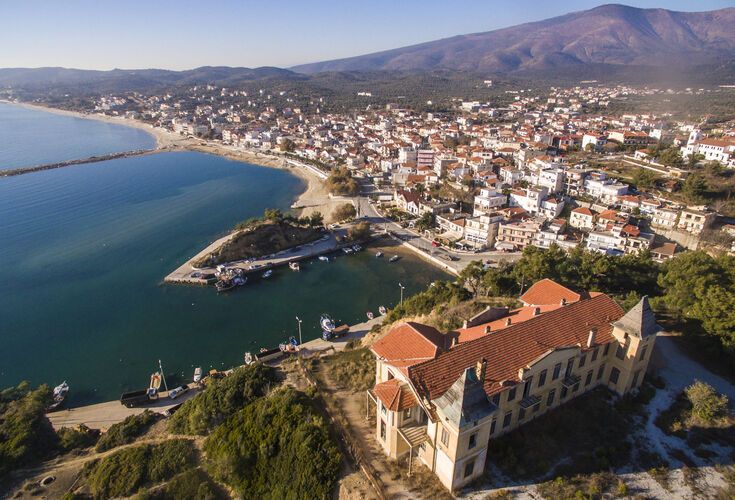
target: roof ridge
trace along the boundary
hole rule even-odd
[[[422,334],[423,333],[417,328],[413,325],[417,325],[424,326],[430,328],[434,328],[440,335],[444,335],[439,330],[435,328],[428,325],[424,325],[420,323],[411,321],[407,321],[406,324],[419,335],[422,339],[430,344],[435,350],[439,350],[439,347]]]

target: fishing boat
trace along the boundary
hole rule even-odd
[[[297,352],[299,344],[295,337],[291,336],[288,341],[283,343],[279,344],[279,349],[284,352]]]
[[[290,269],[293,271],[300,271],[300,264],[297,262],[291,262],[288,264]]]
[[[274,271],[269,269],[262,274],[262,278],[265,279],[266,279],[272,276],[273,272]]]
[[[366,315],[369,321],[374,319],[374,313],[372,311],[368,311],[366,314]]]
[[[375,255],[376,258],[381,258],[383,256],[383,252],[378,251]]]
[[[389,259],[389,262],[397,262],[395,261],[399,260],[399,256],[397,255],[395,255]]]
[[[323,314],[320,319],[320,325],[323,331],[329,332],[331,333],[335,328],[335,324],[331,317],[327,314]]]
[[[328,262],[329,260],[330,259],[326,256],[322,255],[317,258],[321,261]]]
[[[160,373],[161,372],[155,372],[151,375],[150,379],[150,383],[149,390],[153,389],[157,392],[160,388],[160,386],[162,381],[162,377]]]
[[[193,382],[198,383],[201,381],[202,377],[202,368],[200,367],[196,367],[194,371],[193,380]]]
[[[387,310],[386,307],[381,305],[378,310],[381,315],[383,315],[387,314]]]
[[[255,362],[255,360],[253,356],[250,352],[246,352],[244,355],[244,363],[245,365],[249,365]]]
[[[220,280],[215,283],[215,287],[218,293],[223,292],[230,290],[236,286],[232,280]]]
[[[59,408],[64,402],[66,397],[69,390],[69,387],[66,381],[64,381],[53,389],[53,400],[52,404],[47,407],[47,411],[53,411]]]

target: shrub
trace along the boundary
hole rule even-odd
[[[238,494],[253,498],[295,499],[300,498],[328,498],[339,473],[341,456],[322,418],[315,413],[310,400],[289,388],[283,388],[250,404],[213,431],[206,441],[205,448],[209,462],[209,470],[214,478],[231,486]]]
[[[86,479],[94,498],[108,498],[131,495],[147,484],[165,481],[177,474],[192,467],[195,459],[195,449],[193,443],[186,439],[177,439],[164,442],[160,444],[135,446],[119,450],[104,458],[93,463],[86,468]]]
[[[47,386],[43,385],[32,391],[27,383],[22,383],[17,387],[4,390],[0,395],[0,477],[17,467],[41,460],[57,449],[58,443],[58,438],[45,414],[45,410],[51,400],[51,392]]]
[[[264,395],[271,382],[275,381],[275,372],[273,368],[257,363],[237,368],[228,376],[222,379],[211,381],[205,390],[185,402],[171,418],[169,422],[169,430],[173,433],[195,435],[206,435],[214,428],[254,399]]]
[[[96,451],[103,452],[124,444],[132,443],[138,437],[146,432],[150,426],[158,420],[161,416],[146,409],[144,412],[136,415],[132,415],[126,418],[121,422],[112,425],[107,432],[102,435],[97,444]]]
[[[356,392],[367,390],[373,386],[375,378],[375,359],[371,352],[365,348],[364,349],[346,350],[328,357],[323,360],[327,364],[327,369],[331,375],[340,387]]]
[[[713,423],[717,419],[723,416],[727,410],[728,402],[727,396],[718,394],[712,386],[700,381],[695,381],[695,383],[685,389],[686,396],[692,404],[691,413],[691,417],[695,422],[707,424]]]
[[[348,238],[353,241],[361,241],[365,240],[370,237],[371,232],[371,228],[370,223],[366,222],[360,222],[348,228]]]
[[[58,430],[57,433],[59,437],[61,446],[66,452],[74,449],[81,449],[93,446],[99,438],[100,434],[99,430],[93,430],[89,428],[84,424],[80,424],[77,428],[64,427]]]
[[[207,474],[203,470],[197,468],[187,470],[175,476],[165,487],[148,494],[147,497],[153,500],[166,500],[170,499],[185,500],[216,500],[228,498],[217,486]]]
[[[335,209],[333,216],[334,220],[339,221],[344,221],[354,219],[357,213],[355,207],[350,203],[342,204]]]

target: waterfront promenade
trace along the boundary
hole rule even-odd
[[[139,414],[147,410],[162,414],[167,410],[198,394],[200,388],[198,384],[191,383],[187,385],[190,390],[174,400],[169,399],[167,391],[161,392],[158,400],[148,405],[128,409],[117,400],[62,410],[47,414],[48,418],[55,429],[63,427],[76,427],[82,423],[90,428],[105,431],[114,424],[120,422],[129,416]],[[350,341],[361,339],[370,332],[373,326],[382,324],[386,316],[379,316],[371,320],[351,326],[348,334],[332,341],[325,341],[319,338],[305,342],[300,348],[299,355],[306,356],[321,355],[322,353],[343,351]],[[278,365],[284,358],[283,356],[266,364]]]

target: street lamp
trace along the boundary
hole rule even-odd
[[[399,281],[398,285],[400,288],[400,303],[402,306],[403,298],[403,293],[405,289],[405,288]]]
[[[302,337],[301,326],[302,320],[297,316],[296,315],[296,319],[298,323],[299,341],[299,346],[301,346],[302,342]]]

